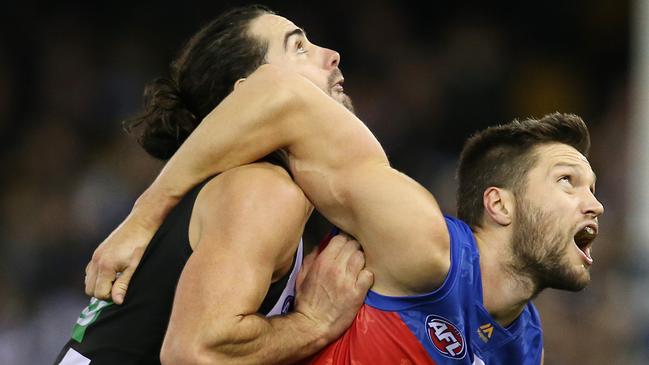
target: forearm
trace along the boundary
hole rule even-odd
[[[182,195],[192,186],[211,174],[253,161],[278,148],[284,148],[289,152],[294,179],[320,212],[331,221],[360,240],[368,251],[368,266],[375,270],[377,286],[386,294],[392,287],[402,287],[403,282],[411,283],[404,291],[391,294],[400,295],[434,288],[445,276],[447,265],[441,265],[438,271],[429,269],[429,276],[419,274],[420,268],[448,260],[448,240],[444,220],[434,199],[423,187],[390,167],[386,155],[378,142],[362,122],[342,106],[313,85],[296,75],[278,76],[269,71],[270,76],[263,73],[252,76],[208,116],[169,162],[151,188],[155,193],[175,197]],[[273,80],[283,80],[272,90]],[[409,270],[413,275],[404,274],[404,268]],[[402,244],[407,241],[407,250]],[[432,243],[440,241],[441,246]]]
[[[128,222],[132,217],[137,219],[137,222],[145,229],[155,232],[162,223],[168,214],[183,196],[170,191],[163,192],[159,191],[155,191],[155,187],[150,187],[142,193],[142,195],[137,199],[129,216],[126,220]]]
[[[206,348],[207,352],[213,360],[207,363],[248,364],[289,364],[304,359],[320,350],[334,339],[327,336],[325,328],[320,328],[311,320],[299,312],[294,312],[287,315],[267,318],[256,315],[249,315],[242,318],[234,330],[228,335],[226,339]]]
[[[229,96],[202,121],[166,164],[154,181],[139,198],[131,214],[131,220],[157,228],[167,214],[188,191],[206,178],[231,168],[255,161],[289,143],[290,134],[285,133],[276,134],[270,138],[274,130],[281,129],[282,114],[287,114],[296,103],[289,95],[291,91],[287,88],[280,88],[281,92],[270,93],[270,85],[280,82],[282,74],[272,67],[262,66],[249,83],[259,87],[244,87]]]
[[[148,191],[152,201],[178,199],[194,186],[207,177],[237,166],[255,161],[280,148],[285,148],[291,157],[292,169],[306,168],[316,173],[324,174],[343,165],[348,166],[371,160],[378,160],[387,163],[387,158],[379,143],[360,120],[310,82],[300,76],[266,64],[252,75],[207,116],[167,163]]]
[[[292,143],[294,136],[287,124],[293,122],[291,116],[299,101],[295,96],[289,82],[285,82],[286,73],[274,67],[264,65],[252,75],[209,114],[202,121],[166,164],[148,190],[148,199],[154,201],[161,198],[165,200],[178,199],[193,187],[208,177],[237,166],[256,161],[274,151]]]

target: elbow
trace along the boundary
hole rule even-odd
[[[221,349],[217,344],[210,345],[194,337],[190,339],[186,336],[171,336],[167,335],[164,340],[160,354],[160,361],[162,365],[203,365],[226,364],[233,364],[232,358],[220,351]]]
[[[189,354],[189,351],[183,351],[182,347],[178,345],[172,345],[171,342],[175,342],[177,341],[172,341],[165,338],[160,354],[160,360],[161,364],[165,365],[176,364],[186,364],[191,363],[192,359]]]
[[[271,90],[274,92],[267,94],[271,99],[271,104],[268,108],[268,110],[281,113],[299,109],[304,103],[305,88],[314,87],[308,80],[296,73],[285,68],[270,64],[264,64],[257,69],[249,78],[266,90]]]
[[[169,338],[165,338],[160,354],[160,361],[162,365],[180,365],[191,364],[193,365],[215,363],[206,356],[205,351],[202,351],[200,346],[195,343],[187,343],[181,340],[169,340]]]

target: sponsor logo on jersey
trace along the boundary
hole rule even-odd
[[[485,343],[489,341],[493,334],[493,330],[494,330],[492,323],[488,323],[483,325],[478,328],[477,332],[479,336]]]
[[[286,314],[292,310],[294,306],[294,296],[290,295],[288,296],[287,296],[283,304],[282,309],[282,314]]]
[[[85,334],[87,327],[95,321],[98,317],[103,309],[113,304],[113,301],[104,301],[93,297],[90,301],[89,305],[82,311],[76,323],[73,328],[72,334],[71,338],[80,343],[81,343]]]
[[[448,320],[440,316],[434,315],[428,315],[425,322],[428,335],[429,338],[435,347],[443,356],[454,359],[462,359],[466,354],[466,343],[461,333],[455,325]]]

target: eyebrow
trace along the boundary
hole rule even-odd
[[[288,41],[291,36],[298,35],[305,37],[306,35],[305,31],[304,30],[300,28],[296,28],[291,31],[287,32],[284,37],[284,48],[285,52],[287,51],[287,47]]]
[[[561,162],[552,166],[553,169],[557,167],[566,167],[578,169],[580,166],[581,165],[571,163]],[[593,184],[594,186],[597,180],[597,175],[592,170],[593,178]]]

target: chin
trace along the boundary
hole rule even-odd
[[[577,269],[567,269],[560,273],[555,273],[559,275],[552,275],[555,277],[547,278],[546,286],[551,288],[576,292],[585,288],[590,282],[590,271],[582,266]]]
[[[333,92],[331,95],[332,98],[341,104],[347,109],[353,113],[354,114],[355,114],[355,110],[351,99],[348,95],[342,92]]]

